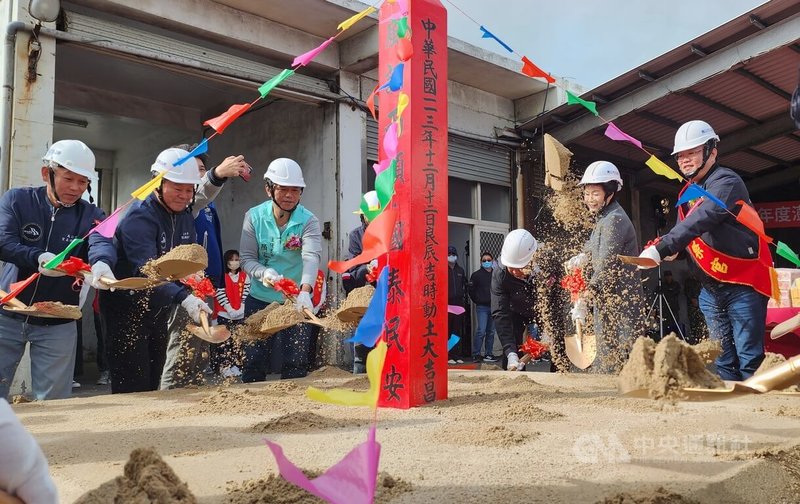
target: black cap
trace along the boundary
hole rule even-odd
[[[451,244],[448,248],[448,255],[458,255],[456,247],[452,245]]]

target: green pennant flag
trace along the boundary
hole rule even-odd
[[[397,160],[393,159],[389,167],[376,176],[375,185],[376,192],[381,205],[381,209],[386,209],[394,193],[395,187],[397,164]]]
[[[779,240],[777,243],[777,248],[776,253],[780,256],[795,264],[796,266],[800,267],[800,257],[788,246]]]
[[[583,106],[591,112],[596,116],[599,115],[597,111],[596,104],[595,102],[584,100],[576,96],[570,92],[566,90],[567,98],[567,104],[571,105],[574,104],[579,104]]]
[[[262,99],[274,89],[278,85],[296,72],[292,69],[284,69],[282,72],[260,86],[258,89]]]
[[[404,16],[398,21],[397,26],[397,32],[398,38],[405,38],[409,28],[408,25],[408,17]]]
[[[75,238],[62,252],[57,255],[43,266],[44,269],[53,269],[55,268],[64,261],[68,253],[74,249],[77,245],[82,244],[84,240],[80,238]]]

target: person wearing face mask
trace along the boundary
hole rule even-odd
[[[453,306],[464,307],[465,302],[466,276],[464,269],[457,262],[458,257],[457,250],[453,245],[448,246],[448,304]],[[450,335],[454,334],[460,338],[463,336],[463,314],[456,315],[452,313],[448,313],[448,327]],[[460,353],[456,344],[449,353],[449,364],[463,364],[464,361],[460,358]]]
[[[700,309],[704,314],[711,338],[720,341],[723,350],[715,362],[719,376],[726,380],[742,380],[751,377],[765,357],[764,343],[767,303],[773,291],[771,274],[772,256],[765,240],[739,222],[728,210],[736,212],[740,201],[751,204],[747,189],[742,179],[731,169],[720,166],[717,159],[719,138],[710,125],[702,120],[692,120],[682,125],[676,132],[673,153],[686,182],[681,194],[694,182],[726,205],[726,209],[703,196],[678,206],[678,223],[655,243],[645,248],[639,257],[650,259],[657,265],[685,251],[690,259],[690,270],[703,285],[699,296]]]
[[[73,290],[74,279],[57,270],[43,268],[75,238],[83,238],[96,222],[105,219],[103,211],[82,197],[97,178],[94,153],[83,143],[77,140],[62,140],[52,144],[43,158],[41,173],[44,186],[9,189],[0,200],[0,260],[5,262],[0,283],[3,290],[10,291],[12,283],[26,279],[38,271],[40,275],[18,295],[17,299],[27,304],[44,301],[53,301],[71,305],[79,305],[79,290]],[[77,328],[74,320],[22,316],[0,309],[0,398],[6,397],[26,344],[30,343],[32,391],[36,400],[68,398],[71,392],[77,342]],[[99,289],[108,289],[100,279],[115,280],[111,269],[117,260],[117,255],[111,240],[93,232],[69,254],[92,264],[93,286]]]
[[[492,363],[497,361],[492,352],[494,341],[494,322],[491,315],[491,280],[494,263],[492,254],[484,251],[481,255],[481,268],[472,273],[469,284],[469,295],[476,308],[477,325],[475,331],[472,346],[472,356],[474,362],[479,362],[482,357],[481,352],[483,348],[483,362]]]
[[[227,250],[223,257],[225,265],[223,283],[224,287],[217,288],[215,298],[215,311],[217,315],[217,322],[226,326],[231,332],[244,321],[244,305],[250,291],[250,280],[248,276],[240,267],[240,258],[237,250]],[[241,359],[237,356],[238,351],[232,340],[229,339],[219,344],[212,344],[210,358],[212,370],[221,374],[224,378],[237,377],[241,376],[240,363]]]
[[[567,261],[565,267],[571,273],[578,268],[582,268],[587,287],[571,311],[573,321],[586,322],[590,304],[593,308],[593,323],[597,346],[597,357],[591,368],[593,372],[611,373],[618,372],[624,364],[633,341],[639,335],[643,335],[644,306],[640,275],[636,267],[623,264],[616,255],[637,255],[639,248],[632,222],[616,199],[616,195],[622,186],[622,179],[616,166],[606,161],[595,161],[587,167],[579,184],[583,189],[584,202],[588,210],[597,219],[591,235],[582,252]]]
[[[284,303],[285,296],[273,288],[273,284],[284,277],[292,279],[300,288],[300,293],[296,296],[295,307],[298,311],[314,310],[312,296],[318,275],[321,250],[321,233],[319,221],[313,213],[299,203],[306,185],[301,168],[296,161],[286,158],[278,158],[271,162],[264,176],[267,201],[248,210],[245,215],[240,243],[241,267],[253,280],[250,294],[245,303],[245,317],[262,309],[273,302]],[[278,332],[268,339],[245,344],[242,380],[246,382],[264,381],[272,358],[273,349],[281,349],[283,359],[280,378],[297,378],[307,375],[310,349],[314,332],[310,325],[301,323]]]
[[[112,393],[148,391],[202,382],[202,372],[207,359],[208,343],[198,338],[181,336],[190,320],[199,325],[201,312],[212,313],[211,308],[204,301],[193,295],[188,287],[177,281],[140,291],[120,290],[103,292],[99,301],[107,337]],[[144,200],[135,202],[118,226],[115,235],[119,259],[115,271],[119,278],[143,276],[142,267],[152,259],[159,257],[178,246],[195,243],[195,231],[191,207],[196,195],[196,186],[202,182],[195,157],[190,158],[178,166],[174,164],[189,154],[185,149],[169,148],[160,153],[151,168],[151,176],[166,172],[159,187]]]
[[[533,257],[537,250],[538,243],[531,233],[524,229],[514,229],[505,237],[501,251],[500,262],[492,271],[491,286],[491,310],[498,338],[503,347],[502,369],[514,371],[525,369],[519,361],[518,349],[530,324],[538,322],[538,317],[535,311],[536,301],[536,282],[538,278],[538,270],[533,261]]]

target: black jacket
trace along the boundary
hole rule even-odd
[[[489,306],[491,303],[491,288],[492,272],[482,267],[471,274],[469,288],[469,295],[471,299],[476,305]]]
[[[491,308],[497,334],[506,356],[511,352],[516,352],[523,339],[523,335],[526,325],[535,321],[536,288],[533,275],[524,280],[518,279],[509,273],[505,267],[499,266],[492,271],[491,292]]]
[[[448,267],[448,305],[464,306],[465,301],[464,299],[466,283],[466,275],[464,269],[456,263],[452,268]]]

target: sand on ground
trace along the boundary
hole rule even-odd
[[[648,399],[620,398],[615,377],[599,375],[452,370],[449,376],[450,399],[410,410],[379,409],[377,439],[382,445],[380,502],[404,503],[565,502],[663,502],[744,503],[797,502],[800,480],[797,469],[800,459],[800,401],[797,396],[770,394],[738,397],[727,401],[667,404]],[[35,435],[48,459],[63,502],[68,503],[120,476],[133,449],[153,447],[199,503],[289,502],[316,502],[312,500],[276,500],[275,495],[289,495],[263,439],[279,442],[289,459],[309,473],[320,474],[366,438],[371,412],[365,408],[349,408],[311,402],[304,395],[305,387],[367,386],[366,380],[330,368],[304,379],[120,395],[110,395],[13,405],[24,425]]]

